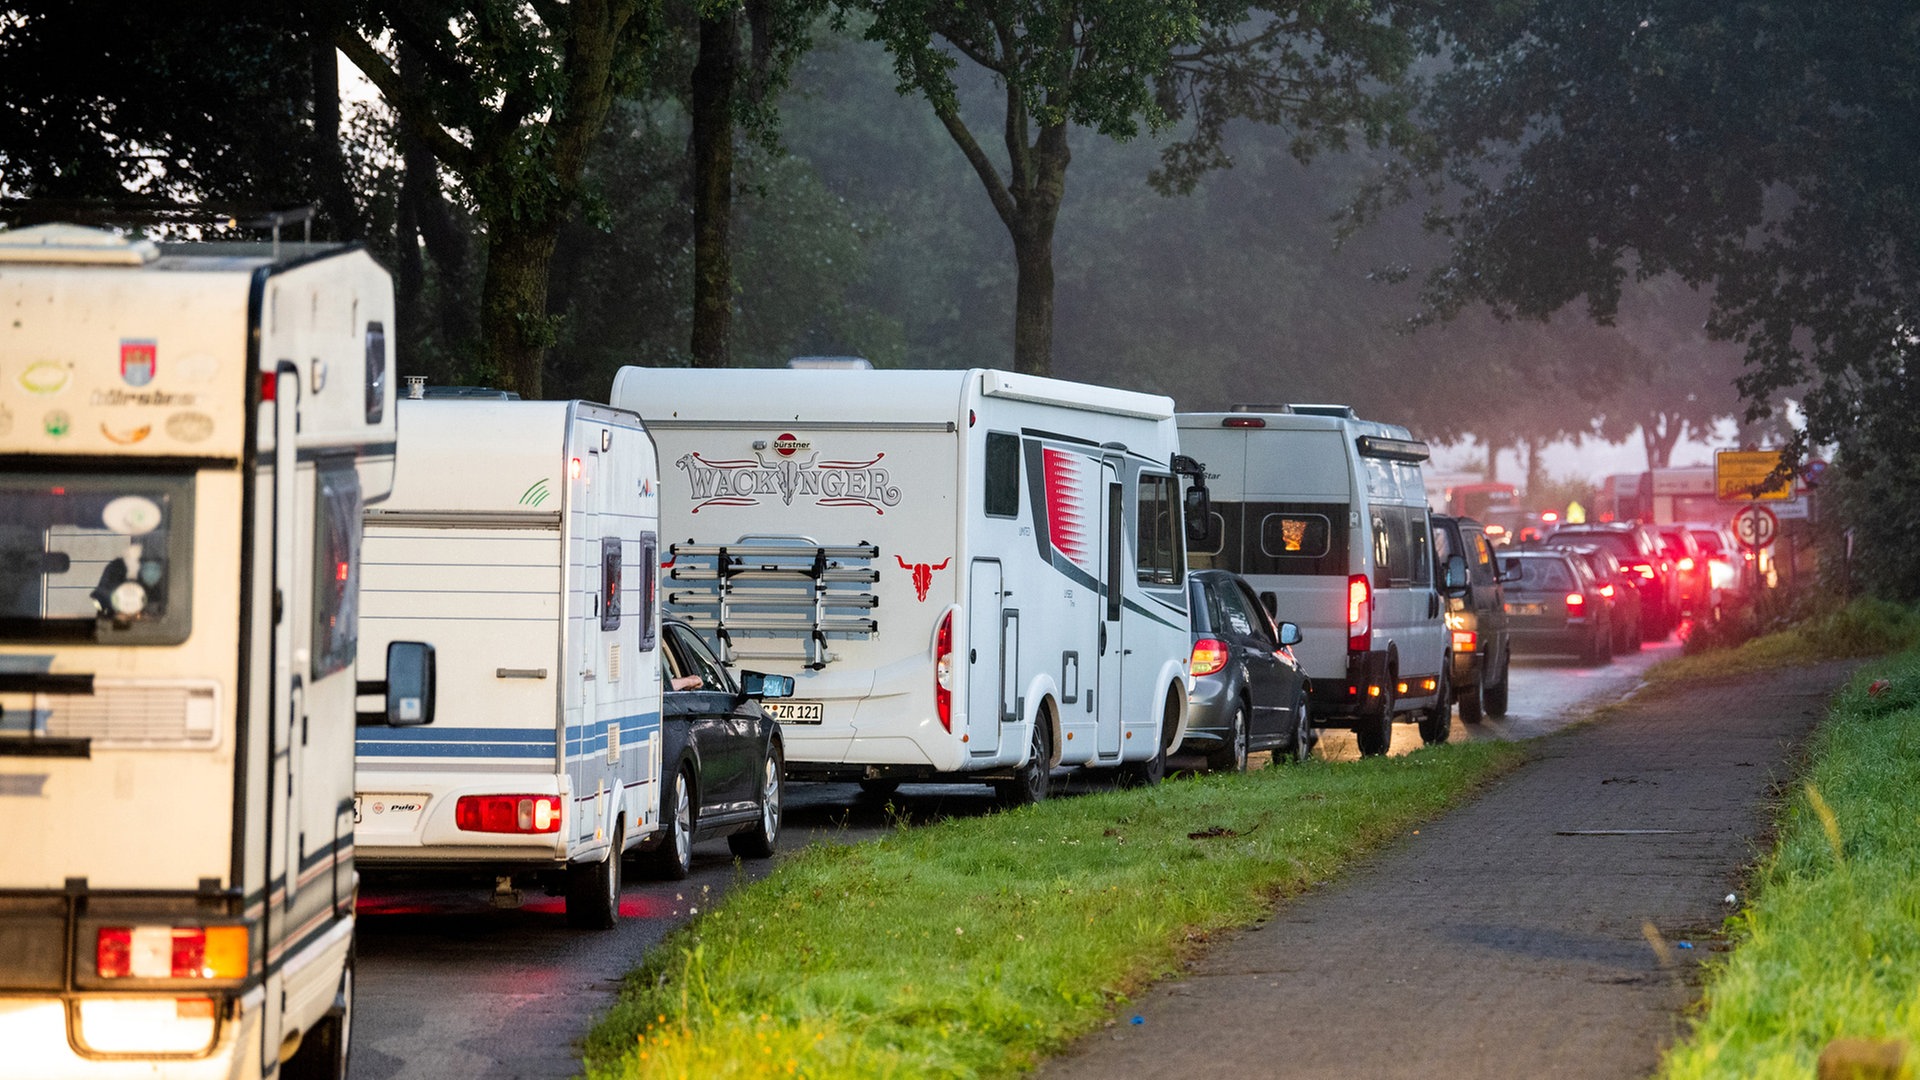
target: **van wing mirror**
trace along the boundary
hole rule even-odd
[[[1289,621],[1281,623],[1279,629],[1279,644],[1283,646],[1291,646],[1299,643],[1303,640],[1303,636],[1298,625]]]
[[[430,724],[434,718],[437,677],[435,649],[431,644],[409,641],[389,642],[386,657],[386,679],[373,681],[362,680],[357,683],[357,693],[364,696],[379,695],[385,699],[382,711],[356,713],[358,726],[408,727]]]
[[[1447,557],[1443,578],[1443,592],[1450,597],[1457,597],[1465,595],[1469,587],[1469,569],[1463,556],[1457,554]]]
[[[1210,495],[1208,489],[1202,485],[1187,488],[1183,506],[1186,538],[1191,543],[1203,543],[1210,533],[1211,515]]]
[[[745,670],[741,675],[741,684],[743,696],[750,698],[789,698],[794,694],[795,682],[792,676],[763,673]]]

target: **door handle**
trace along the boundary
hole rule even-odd
[[[1098,650],[1101,655],[1105,654],[1107,647],[1107,629],[1104,622],[1099,626],[1098,639]]]

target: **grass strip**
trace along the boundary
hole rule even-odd
[[[1702,1012],[1689,1039],[1669,1052],[1660,1074],[1670,1080],[1716,1077],[1810,1077],[1826,1044],[1837,1038],[1904,1041],[1920,1047],[1920,845],[1914,834],[1920,819],[1920,648],[1858,672],[1810,743],[1809,771],[1784,808],[1778,846],[1760,871],[1748,907],[1728,921],[1735,949],[1710,970]]]
[[[1274,901],[1322,882],[1361,856],[1460,801],[1527,754],[1513,743],[1477,742],[1424,749],[1406,756],[1179,779],[1158,786],[1055,800],[1021,810],[901,830],[877,841],[850,846],[816,845],[786,860],[770,878],[734,889],[723,904],[673,935],[631,976],[618,1004],[588,1037],[587,1064],[592,1077],[761,1077],[870,1078],[1016,1075],[1108,1019],[1113,1008],[1155,979],[1171,973],[1213,933],[1253,924],[1268,914]]]
[[[1920,610],[1881,600],[1863,598],[1798,622],[1785,629],[1748,640],[1735,647],[1679,657],[1658,664],[1645,675],[1649,690],[1690,685],[1704,678],[1761,673],[1783,667],[1835,659],[1887,655],[1920,646]]]

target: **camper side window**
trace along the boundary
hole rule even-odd
[[[620,600],[622,567],[621,541],[617,538],[602,538],[600,560],[602,573],[601,582],[600,626],[602,630],[618,630],[621,619],[621,604]]]
[[[986,437],[986,462],[984,482],[984,513],[989,516],[1010,518],[1019,516],[1019,440],[1016,435],[990,431]]]
[[[640,579],[637,591],[640,608],[638,615],[638,649],[643,652],[656,648],[655,613],[657,609],[656,594],[659,564],[656,533],[648,531],[640,534],[638,558]]]
[[[314,559],[314,595],[310,677],[317,679],[351,666],[356,656],[361,536],[363,507],[358,475],[352,463],[324,463],[317,469]]]
[[[1142,474],[1138,483],[1137,562],[1136,572],[1139,583],[1155,585],[1177,585],[1182,582],[1185,557],[1183,547],[1184,530],[1180,525],[1181,510],[1173,477]]]

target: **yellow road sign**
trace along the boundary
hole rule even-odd
[[[1766,483],[1781,460],[1781,452],[1776,450],[1761,451],[1718,451],[1715,458],[1716,490],[1719,499],[1729,501],[1746,501],[1753,499],[1784,501],[1792,498],[1792,480],[1790,476],[1756,492],[1756,486]]]

